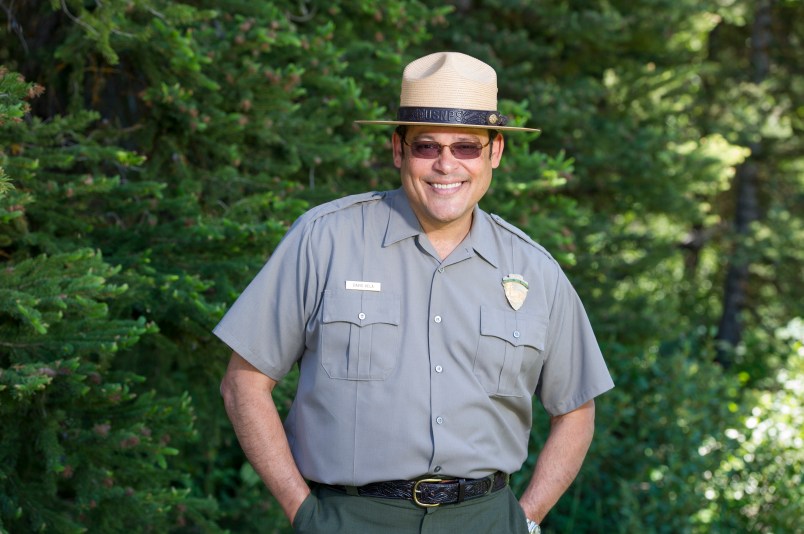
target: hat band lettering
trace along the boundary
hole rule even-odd
[[[508,122],[508,118],[496,111],[485,111],[448,108],[420,107],[400,107],[397,116],[397,121],[412,122],[447,124],[476,125],[481,126],[503,126]]]

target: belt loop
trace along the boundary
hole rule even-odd
[[[466,479],[462,478],[458,480],[458,494],[457,501],[455,502],[459,503],[463,502],[465,499]]]
[[[484,495],[488,495],[491,494],[494,489],[497,472],[495,472],[495,473],[486,477],[489,481],[489,485],[487,490]]]
[[[352,496],[359,496],[359,494],[358,487],[354,486],[344,486],[345,491],[347,495]]]

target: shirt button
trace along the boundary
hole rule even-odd
[[[438,315],[434,317],[434,322],[437,323],[441,323],[442,319],[441,316]]]
[[[366,314],[362,312],[361,311],[358,315],[358,317],[360,320],[364,320],[366,318]]]
[[[442,468],[440,467],[442,466],[437,466],[434,468],[434,472],[436,473],[440,472]]]
[[[520,336],[520,332],[518,331],[514,331],[513,333],[513,337],[515,338],[519,338]]]
[[[435,368],[435,370],[437,373],[441,373],[443,371],[443,367],[441,365],[437,365]]]
[[[443,273],[445,269],[443,268],[445,267],[439,267],[438,270],[439,273]]]
[[[436,420],[437,424],[442,425],[444,421],[443,417],[440,416],[436,418]]]

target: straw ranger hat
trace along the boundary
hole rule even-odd
[[[396,120],[381,121],[371,120],[354,121],[359,124],[450,126],[457,127],[492,129],[506,131],[540,131],[532,128],[506,126],[509,118],[497,111],[497,74],[491,66],[473,57],[458,52],[437,52],[418,59],[408,64],[403,73],[399,108]]]

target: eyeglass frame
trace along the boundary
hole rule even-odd
[[[481,144],[480,153],[476,156],[472,158],[460,158],[456,156],[452,147],[454,144],[465,143],[469,143],[466,141],[461,141],[450,144],[443,144],[432,141],[432,143],[439,146],[438,154],[433,158],[422,158],[414,155],[412,149],[410,154],[418,159],[437,159],[441,156],[444,147],[450,147],[450,152],[455,159],[468,160],[476,159],[482,155],[482,149],[492,144],[499,133],[497,130],[489,129],[489,141],[485,144]],[[399,125],[395,130],[403,144],[413,148],[411,144],[406,140],[407,126],[405,125]],[[488,156],[492,157],[491,152]]]

